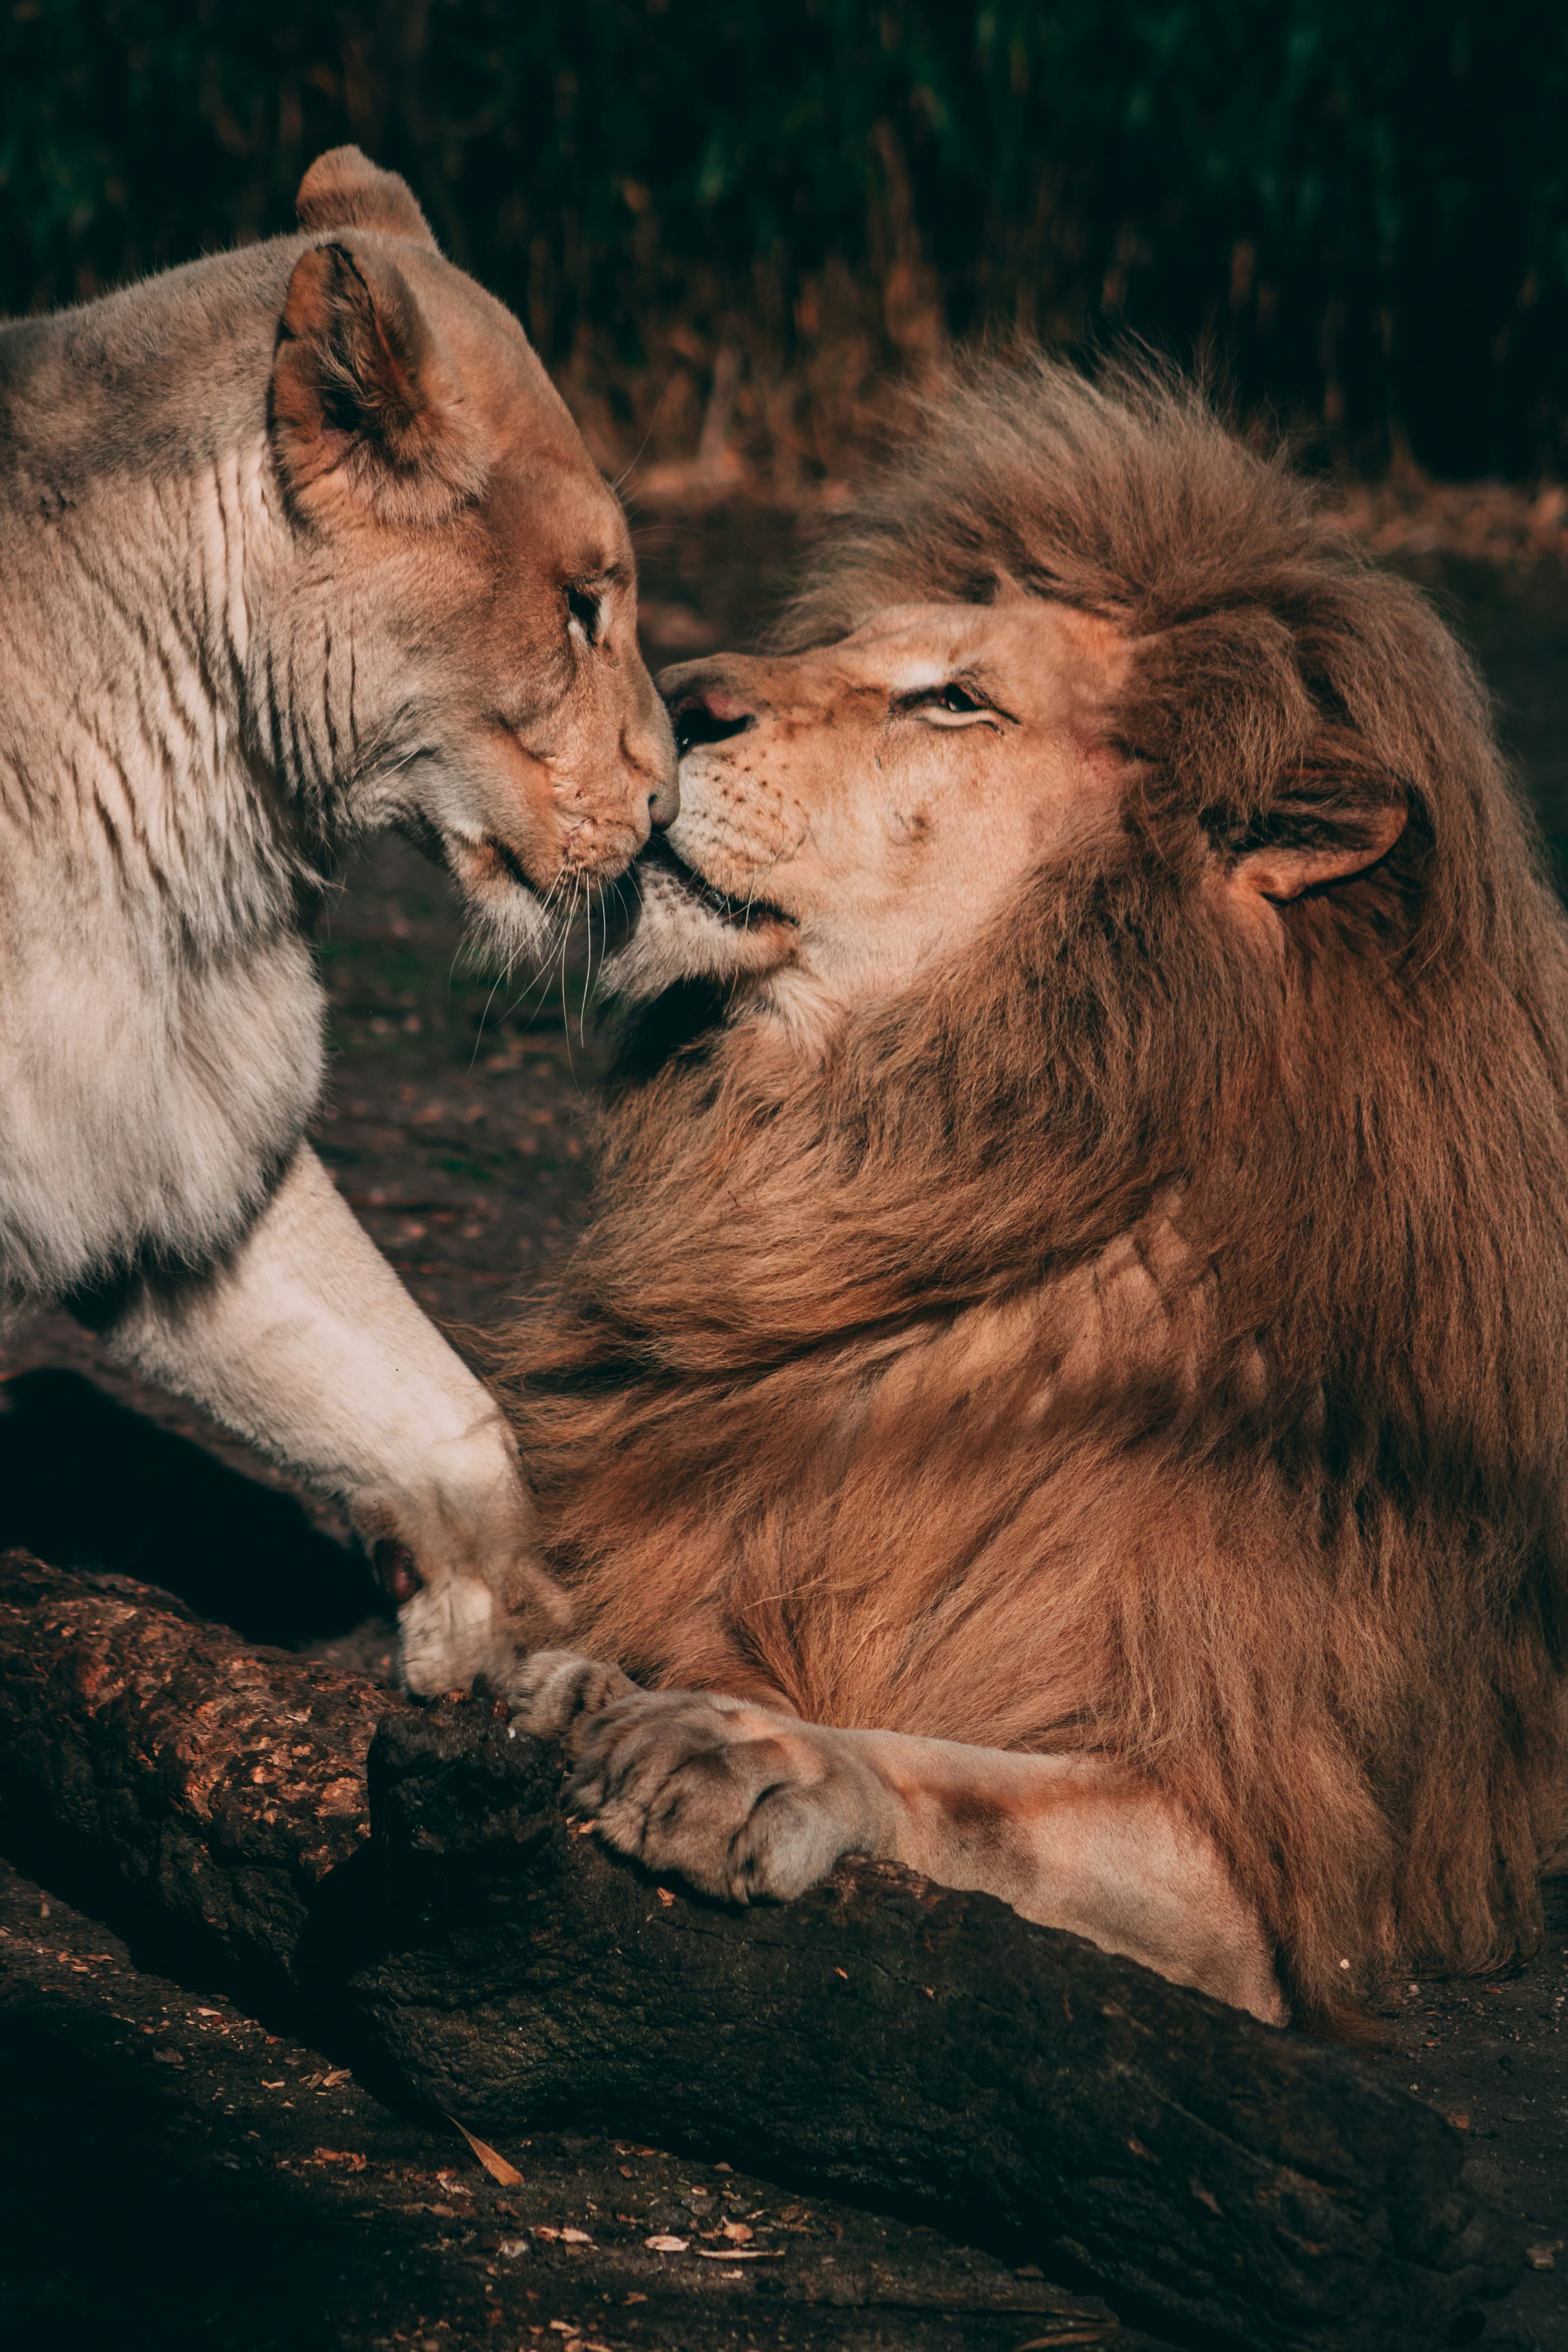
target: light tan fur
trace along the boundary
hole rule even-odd
[[[493,1402],[394,1281],[301,1140],[322,1083],[322,998],[306,932],[338,853],[365,832],[397,825],[450,867],[490,946],[509,958],[543,940],[547,909],[617,874],[675,803],[669,730],[636,648],[635,573],[623,517],[514,320],[441,257],[406,186],[349,148],[320,159],[300,190],[302,234],[193,264],[69,313],[0,326],[0,1314],[63,1302],[105,1330],[113,1348],[342,1497],[405,1605],[405,1668],[419,1690],[468,1679],[491,1655],[563,1623],[562,1598],[542,1569],[512,1440]]]
[[[1356,1998],[1392,1967],[1486,1969],[1540,1936],[1536,1869],[1563,1830],[1568,1389],[1568,952],[1470,667],[1415,592],[1360,560],[1282,465],[1253,456],[1184,389],[1136,373],[1093,385],[1043,362],[962,382],[826,555],[779,655],[700,663],[664,678],[683,751],[681,818],[646,867],[644,915],[620,977],[649,1002],[624,1037],[595,1217],[552,1305],[510,1342],[512,1392],[554,1559],[583,1616],[582,1652],[535,1656],[509,1684],[525,1718],[574,1742],[574,1800],[617,1845],[717,1893],[791,1895],[850,1850],[891,1854],[1255,2010],[1349,2029]]]

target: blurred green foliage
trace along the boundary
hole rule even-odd
[[[633,382],[674,344],[698,371],[727,340],[747,352],[751,375],[785,382],[852,332],[874,366],[917,361],[948,335],[999,327],[1072,341],[1114,321],[1182,353],[1205,345],[1227,366],[1242,401],[1310,421],[1363,461],[1405,446],[1438,473],[1560,471],[1568,458],[1568,10],[1525,0],[411,0],[382,6],[259,0],[0,0],[0,307],[50,305],[232,240],[288,226],[294,187],[314,152],[350,137],[409,176],[446,247],[514,305],[555,365],[589,348]]]

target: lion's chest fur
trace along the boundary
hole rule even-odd
[[[1048,1744],[1100,1708],[1118,1671],[1101,1635],[1102,1592],[1130,1580],[1134,1554],[1168,1555],[1187,1540],[1170,1444],[1132,1443],[1181,1421],[1208,1370],[1213,1286],[1162,1203],[1137,1228],[1048,1281],[879,1332],[853,1329],[798,1358],[673,1384],[662,1370],[592,1395],[583,1407],[539,1399],[524,1422],[542,1510],[597,1649],[651,1683],[775,1692],[810,1718],[1012,1748]]]

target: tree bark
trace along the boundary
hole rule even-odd
[[[245,1643],[142,1587],[83,1581],[14,1553],[0,1562],[0,1828],[12,1858],[157,1946],[161,1963],[325,2023],[363,2064],[479,2129],[574,2123],[717,2153],[776,2178],[930,2220],[960,2236],[1094,2286],[1130,2319],[1233,2345],[1420,2352],[1474,2335],[1479,2301],[1518,2277],[1519,2246],[1461,2177],[1463,2142],[1432,2110],[1383,2084],[1345,2052],[1267,2027],[975,1894],[952,1894],[887,1864],[852,1864],[790,1906],[737,1910],[659,1886],[567,1823],[558,1805],[560,1759],[479,1700],[420,1710],[364,1681]]]

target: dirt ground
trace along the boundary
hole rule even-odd
[[[523,2186],[499,2189],[454,2133],[386,2108],[318,2053],[242,2017],[219,1997],[142,1970],[114,1936],[0,1865],[0,2045],[8,2118],[0,2144],[0,2331],[14,2345],[211,2347],[563,2347],[564,2352],[904,2347],[1004,2351],[1108,2340],[1102,2308],[927,2232],[726,2173],[721,2149],[669,2155],[559,2134],[507,2144]],[[332,1083],[316,1140],[349,1201],[425,1307],[457,1334],[495,1323],[561,1251],[583,1198],[595,1055],[581,964],[503,991],[460,961],[458,920],[444,882],[408,850],[384,844],[353,867],[319,934],[336,1036]],[[394,1635],[340,1524],[184,1408],[127,1381],[72,1325],[50,1319],[0,1353],[0,1547],[22,1542],[53,1561],[142,1575],[247,1633],[389,1675]],[[1397,1988],[1386,2004],[1392,2039],[1367,2061],[1460,2123],[1488,2189],[1523,2222],[1537,2254],[1488,2336],[1568,2352],[1568,1878],[1549,1885],[1547,1948],[1526,1968],[1494,1982]],[[1568,874],[1568,572],[1405,556],[1472,642],[1499,698],[1505,730],[1563,871]],[[766,611],[791,554],[791,520],[753,507],[645,520],[640,531],[649,653],[668,661],[744,637]],[[684,2254],[648,2252],[659,2233],[687,2240]]]
[[[322,2053],[245,2016],[215,1990],[174,1984],[134,1960],[119,1938],[0,1864],[0,2058],[6,2080],[0,2174],[0,2338],[49,2352],[105,2345],[117,2352],[389,2352],[392,2346],[434,2352],[1014,2352],[1014,2347],[1107,2342],[1116,2331],[1103,2305],[922,2231],[732,2172],[718,2148],[679,2157],[641,2144],[558,2132],[507,2138],[503,2153],[521,2179],[502,2187],[489,2176],[457,2130],[388,2108]],[[1149,2339],[1117,2334],[1128,2352]]]

